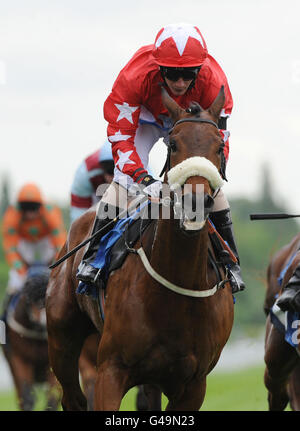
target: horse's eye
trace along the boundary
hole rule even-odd
[[[177,146],[176,141],[172,139],[169,144],[170,146],[170,148],[172,152],[176,152],[177,148]]]

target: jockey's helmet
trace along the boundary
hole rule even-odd
[[[28,211],[35,211],[39,209],[43,202],[41,191],[37,185],[33,183],[28,183],[24,185],[23,185],[19,191],[17,198],[18,205],[21,210]]]
[[[107,139],[104,143],[100,149],[99,157],[99,161],[102,168],[105,172],[106,173],[110,175],[113,175],[114,167],[114,163],[112,153],[111,143]]]
[[[183,68],[184,67],[198,67],[203,64],[208,54],[206,44],[200,30],[195,26],[191,24],[179,23],[181,24],[173,24],[163,27],[158,33],[155,40],[153,51],[153,55],[156,61],[159,66]]]

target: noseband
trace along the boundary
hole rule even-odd
[[[219,130],[218,124],[214,122],[214,121],[197,117],[192,117],[188,118],[184,118],[177,121],[169,131],[169,136],[173,132],[174,128],[179,124],[186,122],[205,123],[211,124]],[[167,158],[164,166],[160,174],[161,177],[166,171],[170,170],[170,161],[172,148],[172,144],[168,143],[167,144]]]

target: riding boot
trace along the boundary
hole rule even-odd
[[[230,277],[230,281],[232,288],[232,294],[245,289],[245,284],[242,278],[240,266],[240,260],[238,254],[236,243],[234,237],[232,221],[231,215],[230,208],[218,211],[210,213],[210,218],[216,228],[218,232],[227,243],[230,248],[237,259],[237,263],[231,263],[229,266]]]
[[[112,228],[113,222],[109,227],[105,228],[119,213],[119,208],[113,206],[106,203],[100,201],[98,213],[97,213],[95,218],[91,236],[101,229],[101,232],[92,239],[89,243],[88,248],[83,257],[83,258],[78,267],[76,278],[83,282],[87,284],[96,284],[99,271],[100,270],[92,266],[97,254],[101,238],[105,234]],[[110,218],[109,215],[113,215]]]
[[[296,268],[292,276],[289,280],[285,287],[283,288],[283,292],[278,299],[277,302],[278,307],[283,311],[295,311],[300,312],[300,265],[296,267]]]

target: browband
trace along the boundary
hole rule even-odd
[[[169,133],[170,134],[171,134],[176,125],[177,125],[184,122],[196,122],[212,124],[214,126],[219,130],[218,124],[214,122],[214,121],[206,119],[204,119],[196,117],[192,117],[188,118],[184,118],[177,121],[170,130]]]

